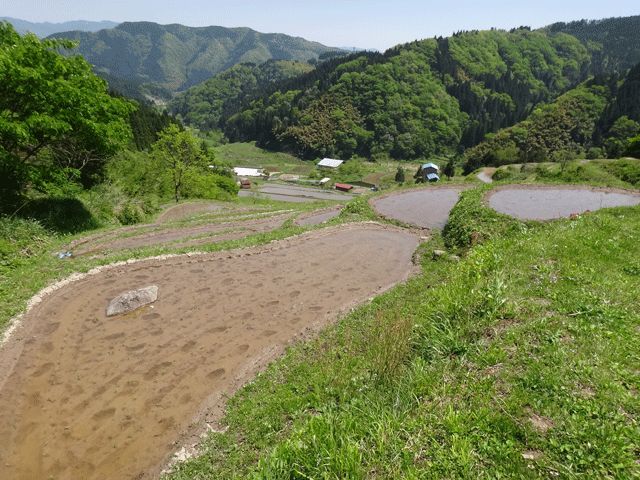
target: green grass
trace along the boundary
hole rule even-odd
[[[225,419],[228,430],[208,436],[202,456],[181,465],[168,479],[222,478],[291,479],[315,478],[637,478],[640,474],[640,301],[639,208],[614,208],[547,223],[516,221],[482,207],[480,200],[491,185],[465,191],[450,219],[451,229],[421,245],[413,258],[423,266],[422,274],[357,308],[310,343],[294,345],[266,371],[228,400]],[[34,222],[4,219],[0,224],[0,324],[20,311],[30,296],[53,280],[106,263],[164,253],[239,248],[265,243],[319,227],[294,227],[290,222],[271,232],[204,247],[176,249],[160,246],[114,252],[105,259],[72,258],[62,260],[52,254],[76,237],[52,233]],[[375,219],[365,197],[352,200],[332,223]],[[284,205],[248,199],[240,203],[249,209],[279,210]],[[445,248],[465,254],[459,263],[448,255],[433,261],[432,250]],[[286,204],[286,208],[307,212],[320,204]],[[208,221],[200,216],[183,224]],[[226,215],[213,215],[220,222]]]
[[[227,402],[227,432],[210,435],[203,456],[184,464],[168,478],[278,478],[632,478],[640,475],[640,381],[639,362],[640,303],[636,294],[640,286],[637,238],[640,233],[640,208],[609,209],[547,224],[537,223],[513,229],[508,221],[496,228],[459,263],[451,260],[432,261],[431,250],[444,247],[440,237],[421,247],[423,274],[358,308],[312,342],[289,349],[286,356]],[[489,216],[478,223],[493,222]]]

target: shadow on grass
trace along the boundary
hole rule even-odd
[[[102,226],[99,220],[95,218],[80,200],[74,198],[50,197],[30,201],[17,211],[15,215],[20,218],[37,220],[41,225],[49,230],[58,234],[72,234],[79,233],[84,231],[96,229]]]

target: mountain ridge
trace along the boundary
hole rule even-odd
[[[93,32],[75,31],[59,32],[46,38],[66,38],[78,42],[77,48],[68,54],[78,53],[95,66],[94,70],[133,82],[155,84],[173,91],[182,91],[240,63],[249,62],[259,64],[271,59],[307,62],[316,59],[323,53],[340,50],[298,37],[293,37],[279,33],[261,33],[247,27],[228,28],[219,26],[189,27],[179,24],[162,25],[152,22],[123,22],[114,28]]]

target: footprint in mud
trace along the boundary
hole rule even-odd
[[[278,332],[276,331],[271,330],[267,330],[261,333],[263,337],[268,337],[272,336]]]
[[[249,345],[245,344],[244,345],[240,345],[237,350],[238,355],[239,354],[242,354],[246,352],[249,348]]]
[[[181,405],[185,405],[189,403],[190,403],[192,398],[190,394],[185,394],[180,398],[179,403]]]
[[[130,353],[138,355],[142,353],[146,350],[146,344],[142,343],[144,344],[139,344],[134,346],[126,347],[126,351]]]
[[[145,280],[149,277],[146,275],[139,275],[135,277],[137,280]]]
[[[263,283],[259,283],[254,286],[255,289],[259,289],[259,288],[263,287]]]
[[[103,340],[111,341],[119,339],[124,337],[127,335],[123,332],[119,332],[121,333],[117,333],[104,337]]]
[[[143,375],[143,379],[146,380],[150,380],[156,377],[159,373],[163,372],[167,368],[171,366],[173,362],[164,362],[160,364],[157,364],[154,366]]]
[[[49,335],[53,333],[59,328],[60,324],[61,323],[58,322],[54,323],[50,323],[45,329],[44,333],[45,335]]]
[[[54,363],[50,362],[42,365],[36,369],[36,371],[31,374],[31,377],[39,377],[46,373],[48,371],[54,366]]]
[[[233,283],[234,283],[234,279],[230,277],[223,280],[222,280],[221,284],[224,285],[229,285]]]
[[[247,312],[243,314],[241,318],[243,320],[247,320],[253,317],[253,312]]]
[[[100,387],[92,394],[92,398],[97,398],[99,397],[106,392],[107,388],[104,385]]]
[[[255,270],[250,272],[249,273],[249,274],[254,275],[258,275],[264,273],[260,270]]]
[[[279,304],[280,302],[276,300],[273,301],[267,302],[265,306],[269,307],[271,306],[275,306]]]
[[[192,340],[191,340],[181,347],[181,351],[184,353],[185,353],[191,350],[196,346],[196,342]]]
[[[290,295],[291,298],[295,298],[299,296],[301,293],[301,292],[296,290],[296,291],[291,292]]]
[[[355,292],[360,290],[360,288],[349,288],[348,291],[351,292]]]
[[[34,407],[37,406],[41,405],[42,401],[42,400],[41,396],[39,392],[37,392],[30,395],[29,396],[29,404]]]
[[[40,352],[47,354],[52,352],[54,348],[54,346],[52,342],[46,342],[48,343],[44,343],[40,348]]]
[[[204,287],[197,290],[195,291],[198,293],[204,293],[209,291],[212,289],[209,287]]]
[[[146,313],[148,314],[144,314],[141,318],[144,320],[153,320],[159,318],[160,318],[161,315],[158,313]]]
[[[271,280],[274,282],[278,282],[284,280],[284,277],[275,277]]]
[[[322,310],[322,307],[318,306],[313,306],[309,308],[309,310],[317,312],[318,311]]]
[[[88,399],[86,399],[84,400],[76,406],[74,410],[77,412],[80,412],[87,408],[90,402]]]
[[[110,409],[103,410],[93,415],[93,420],[97,421],[101,421],[111,417],[114,416],[116,409],[114,408],[108,408]]]
[[[199,273],[203,273],[203,270],[201,269],[193,269],[195,270],[190,270],[190,273],[198,274]]]
[[[300,322],[300,317],[296,317],[291,320],[291,324],[295,324],[294,325]]]
[[[227,327],[221,326],[217,327],[214,327],[205,331],[205,333],[221,333],[226,331],[227,329]]]
[[[207,378],[211,380],[218,378],[224,374],[225,373],[225,369],[224,368],[220,368],[220,369],[215,370],[206,375]]]
[[[158,336],[163,334],[163,330],[161,329],[158,329],[150,331],[150,335],[154,336]]]

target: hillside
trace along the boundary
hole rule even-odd
[[[187,124],[203,130],[218,129],[218,123],[224,112],[233,108],[235,103],[239,97],[253,94],[286,79],[311,71],[314,67],[304,62],[281,60],[270,60],[259,65],[252,63],[239,64],[192,88],[175,96],[168,104],[169,111],[174,115],[180,115]]]
[[[600,44],[593,40],[582,40],[561,31],[531,30],[526,26],[508,31],[501,30],[458,32],[451,37],[417,41],[390,49],[383,55],[366,52],[336,59],[301,77],[286,81],[267,92],[240,96],[236,112],[221,120],[226,135],[232,141],[257,141],[261,146],[276,149],[289,149],[309,158],[333,155],[348,158],[354,155],[373,158],[389,156],[396,159],[428,158],[432,154],[461,152],[482,142],[486,135],[525,121],[538,105],[551,103],[559,96],[595,75],[602,82],[602,75],[625,75],[631,59],[640,59],[640,35],[628,33],[625,39],[626,50],[605,51],[614,41],[606,35]],[[325,108],[328,104],[337,105],[349,119],[344,123]],[[631,17],[622,23],[640,26],[640,18]],[[617,25],[616,18],[602,23]]]
[[[53,34],[50,38],[67,38],[79,42],[75,52],[79,53],[100,72],[105,72],[113,76],[138,83],[152,83],[173,91],[184,90],[240,63],[251,62],[258,64],[270,59],[306,61],[317,58],[321,54],[336,49],[303,39],[282,34],[265,34],[246,28],[227,28],[216,26],[194,28],[176,24],[164,25],[148,22],[125,22],[112,29],[107,29],[96,32],[71,31]]]

